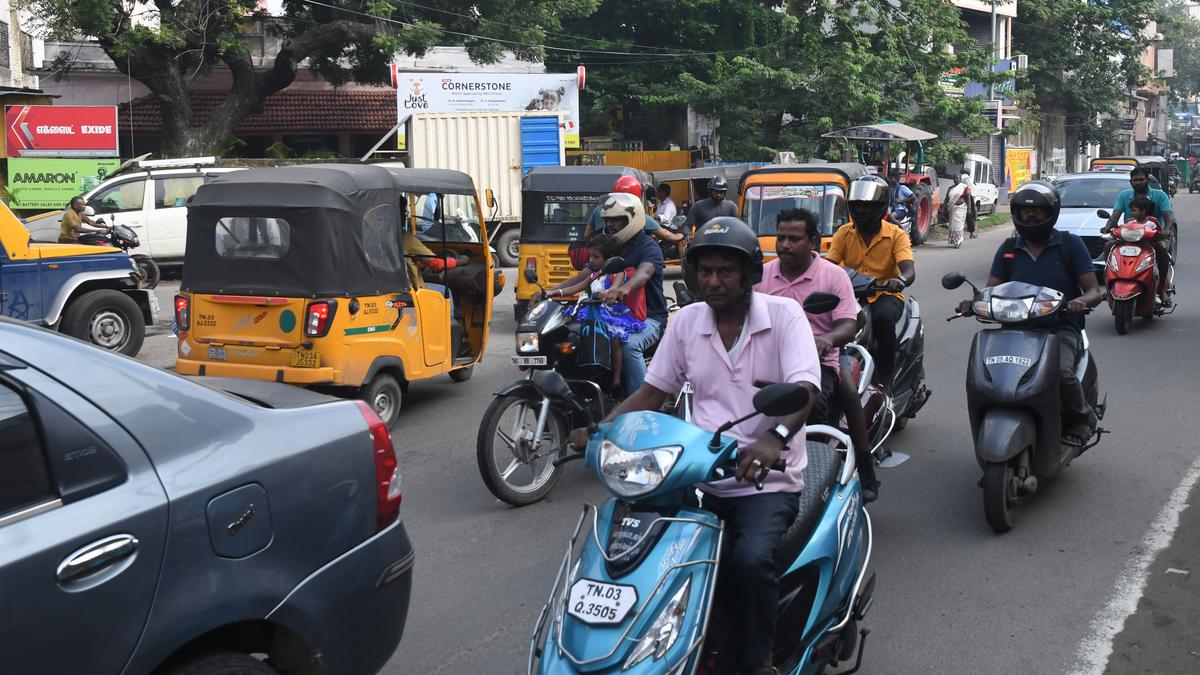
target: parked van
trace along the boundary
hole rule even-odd
[[[995,177],[991,160],[986,157],[975,154],[968,154],[963,161],[962,173],[970,174],[974,183],[972,191],[976,205],[976,212],[981,215],[985,213],[990,214],[995,212],[998,196],[998,189],[994,181]]]

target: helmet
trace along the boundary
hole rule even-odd
[[[616,218],[626,218],[626,225],[612,236],[621,244],[626,243],[645,227],[645,211],[640,198],[624,192],[614,192],[605,197],[601,205],[601,217],[605,219]]]
[[[1051,183],[1040,180],[1036,180],[1025,184],[1010,197],[1011,214],[1015,228],[1022,237],[1035,241],[1046,241],[1058,217],[1061,206],[1060,197]],[[1026,218],[1020,207],[1037,207],[1045,211],[1034,218]]]
[[[696,258],[702,251],[721,249],[736,252],[746,260],[747,288],[759,283],[763,276],[763,252],[757,236],[749,226],[737,217],[721,216],[712,219],[699,228],[685,251],[685,279],[689,288],[694,290],[698,288],[695,263]]]
[[[615,193],[625,193],[633,195],[639,198],[643,198],[643,189],[638,179],[633,176],[622,176],[615,181],[612,190]]]
[[[728,191],[728,182],[724,175],[717,175],[712,177],[708,183],[707,188],[710,191]]]
[[[851,183],[848,199],[848,210],[852,220],[856,223],[867,223],[881,220],[889,209],[890,195],[890,187],[886,180],[878,176],[868,175],[856,180]]]

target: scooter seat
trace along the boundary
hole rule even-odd
[[[799,496],[799,509],[793,522],[783,536],[776,558],[780,570],[785,570],[806,545],[813,531],[824,513],[826,504],[832,492],[830,488],[836,483],[841,465],[837,451],[828,444],[809,441],[807,445],[807,465],[804,471],[804,487]]]

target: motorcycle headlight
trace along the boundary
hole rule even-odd
[[[1149,268],[1154,262],[1153,257],[1148,255],[1141,260],[1138,265],[1138,266],[1134,272],[1138,273],[1142,272]]]
[[[662,658],[676,642],[682,631],[684,618],[687,610],[691,579],[691,575],[660,612],[630,655],[622,669],[627,671],[651,656],[656,660]]]
[[[1143,228],[1121,228],[1121,238],[1129,242],[1138,242],[1144,237],[1145,231]]]
[[[522,333],[517,333],[517,353],[526,353],[537,352],[539,349],[539,334],[534,332],[526,332]]]
[[[992,297],[991,302],[991,316],[998,321],[1023,321],[1029,317],[1032,309],[1033,298],[1008,298]]]
[[[609,489],[620,497],[633,498],[647,494],[658,487],[673,467],[682,450],[682,446],[670,446],[638,451],[627,451],[608,440],[603,440],[600,450],[600,466],[602,477]]]

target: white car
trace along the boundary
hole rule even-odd
[[[205,166],[203,160],[172,160],[161,162],[142,162],[139,169],[119,174],[105,181],[84,195],[88,205],[92,207],[96,218],[102,218],[110,225],[120,224],[130,226],[139,237],[140,245],[129,253],[149,255],[160,263],[181,262],[185,251],[187,220],[187,201],[203,183],[218,175],[238,170],[238,168]],[[24,221],[34,241],[55,242],[58,238],[62,211]],[[194,164],[189,168],[177,168],[190,162]]]

